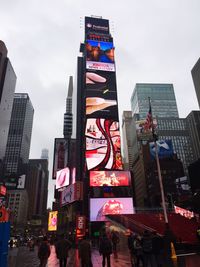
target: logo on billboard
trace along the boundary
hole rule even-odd
[[[105,19],[90,17],[85,17],[85,34],[86,36],[89,32],[93,32],[103,34],[109,35],[109,21]]]

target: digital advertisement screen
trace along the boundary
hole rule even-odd
[[[90,71],[86,72],[86,115],[90,117],[97,117],[108,118],[106,117],[118,118],[117,98],[116,83],[116,78],[115,73],[110,72],[98,71]]]
[[[173,150],[172,141],[170,140],[158,140],[160,141],[156,141],[157,147],[158,156],[160,159],[170,157],[172,157],[174,153],[173,154]],[[155,144],[156,143],[153,142],[149,143],[150,152],[152,160],[153,158],[154,160],[156,156],[155,153]]]
[[[64,168],[67,164],[67,144],[65,139],[63,138],[55,138],[54,147],[54,155],[53,166],[53,170],[52,179],[56,179],[56,172]]]
[[[126,214],[133,214],[135,213],[133,205],[133,201],[132,198],[93,198],[91,199],[90,200],[90,221],[106,221],[106,215]]]
[[[49,212],[49,214],[48,227],[48,231],[56,231],[57,229],[57,217],[58,211],[53,211]]]
[[[87,61],[111,63],[114,63],[114,47],[112,42],[105,42],[94,40],[87,40],[85,44],[86,50],[86,59]]]
[[[148,141],[153,140],[153,138],[152,129],[150,129],[147,127],[146,126],[146,120],[139,120],[141,121],[136,121],[136,132],[138,140],[144,141]],[[153,121],[154,129],[156,129],[157,123],[157,122],[154,118]]]
[[[65,188],[64,189],[60,194],[60,202],[61,206],[63,206],[67,204],[71,203],[78,200],[82,200],[83,197],[82,196],[83,191],[82,187],[82,183],[81,182],[77,182],[73,184],[71,184]]]
[[[130,182],[131,178],[130,173],[129,171],[90,171],[89,176],[90,182],[90,186],[130,186]]]
[[[109,35],[109,21],[106,19],[91,17],[85,17],[85,35],[87,35],[89,33],[98,33],[104,35]]]
[[[101,119],[87,119],[86,126],[85,134],[86,146],[86,153],[85,151],[86,158],[86,162],[88,170],[94,170],[107,169],[122,170],[121,146],[121,143],[119,129],[119,122],[111,120]]]
[[[59,171],[57,171],[56,176],[56,189],[58,189],[62,187],[70,185],[69,184],[70,174],[70,170],[69,168],[65,168]]]

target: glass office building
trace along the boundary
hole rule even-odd
[[[140,119],[145,119],[148,111],[149,109],[149,102],[148,98],[150,97],[151,101],[152,112],[153,116],[158,117],[173,117],[178,118],[179,116],[176,101],[173,85],[174,84],[151,84],[139,83],[135,86],[131,99],[131,109],[133,114],[139,113],[138,114],[140,115]]]

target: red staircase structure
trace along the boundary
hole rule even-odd
[[[160,235],[164,235],[165,227],[164,215],[161,213],[136,213],[138,214],[116,215],[109,215],[108,217],[112,220],[116,221],[124,226],[134,232],[141,233],[145,230],[154,231],[158,232]],[[178,243],[179,242],[191,244],[195,244],[198,242],[197,238],[196,233],[198,226],[197,222],[195,220],[186,218],[178,214],[172,213],[168,213],[168,219],[170,228],[176,237]]]

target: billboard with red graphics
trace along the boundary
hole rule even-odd
[[[130,186],[131,177],[129,171],[90,171],[89,176],[90,182],[90,186],[94,187],[99,186],[115,186],[119,187],[122,186]]]
[[[120,136],[119,129],[119,122],[112,120],[102,119],[96,118],[98,119],[87,119],[85,132],[86,146],[86,153],[85,151],[87,169],[90,170],[110,169],[117,170],[122,170],[121,146]]]
[[[76,218],[76,236],[78,239],[84,237],[86,232],[86,217],[81,215],[78,215]]]

